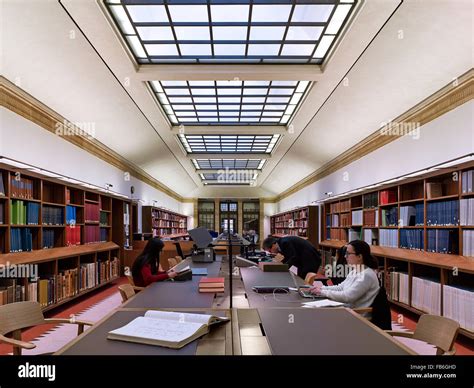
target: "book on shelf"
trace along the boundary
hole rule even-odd
[[[124,326],[109,332],[107,339],[161,346],[176,349],[180,349],[189,343],[208,333],[212,325],[229,321],[228,318],[211,315],[161,311],[147,311],[143,317],[141,316],[136,318]]]
[[[5,187],[3,180],[3,174],[0,170],[0,196],[6,196],[6,192]]]

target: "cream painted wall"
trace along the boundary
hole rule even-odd
[[[140,205],[152,205],[155,199],[158,205],[177,212],[184,212],[192,217],[192,211],[188,214],[187,204],[183,204],[132,176],[128,182],[124,177],[124,172],[116,168],[56,135],[49,132],[37,125],[2,107],[0,111],[0,155],[9,158],[82,181],[102,187],[107,183],[113,184],[113,191],[129,196],[132,184],[135,188],[134,198],[143,200]],[[139,209],[139,227],[141,224],[141,209]]]
[[[382,147],[360,159],[288,197],[281,200],[276,206],[275,213],[297,207],[306,205],[314,201],[326,198],[325,192],[331,192],[335,195],[394,178],[466,155],[474,152],[474,132],[473,128],[474,108],[474,102],[470,101],[421,127],[419,139],[408,136],[403,137]]]

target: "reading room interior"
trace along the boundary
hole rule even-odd
[[[453,362],[474,355],[474,74],[472,57],[473,5],[471,1],[387,0],[178,0],[2,1],[2,52],[0,144],[0,360],[14,356],[51,355],[51,363],[69,355],[96,356],[218,356],[235,360],[239,356],[404,356],[449,356]]]

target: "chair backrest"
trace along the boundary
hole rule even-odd
[[[305,278],[304,282],[308,285],[313,285],[314,282],[316,278],[317,274],[313,272],[308,272]]]
[[[379,290],[371,306],[372,310],[371,318],[371,322],[375,325],[384,330],[392,330],[390,306],[387,297],[386,291],[384,287],[380,286]]]
[[[413,338],[427,342],[436,346],[444,352],[449,352],[454,350],[454,344],[460,327],[459,323],[449,318],[429,314],[421,315],[413,335]]]
[[[174,258],[169,258],[168,260],[169,268],[171,268],[177,265],[178,264],[176,259]]]
[[[124,275],[126,276],[129,283],[133,288],[135,285],[132,273],[130,268],[129,267],[125,267],[124,270]]]
[[[128,284],[123,284],[118,287],[120,293],[122,298],[122,303],[123,303],[135,295],[135,291],[132,285]]]
[[[178,254],[178,256],[179,256],[183,259],[185,258],[182,250],[181,244],[178,242],[174,242],[175,248],[176,246],[176,250]]]
[[[13,303],[0,306],[0,334],[4,335],[12,332],[44,323],[44,317],[42,311],[41,306],[38,302],[28,301]]]

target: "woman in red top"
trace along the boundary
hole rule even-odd
[[[154,282],[161,281],[171,278],[173,278],[178,274],[172,270],[167,272],[158,270],[159,257],[160,253],[164,246],[164,244],[160,238],[151,238],[148,242],[143,251],[136,259],[132,267],[132,273],[134,282],[136,286],[145,287]]]

